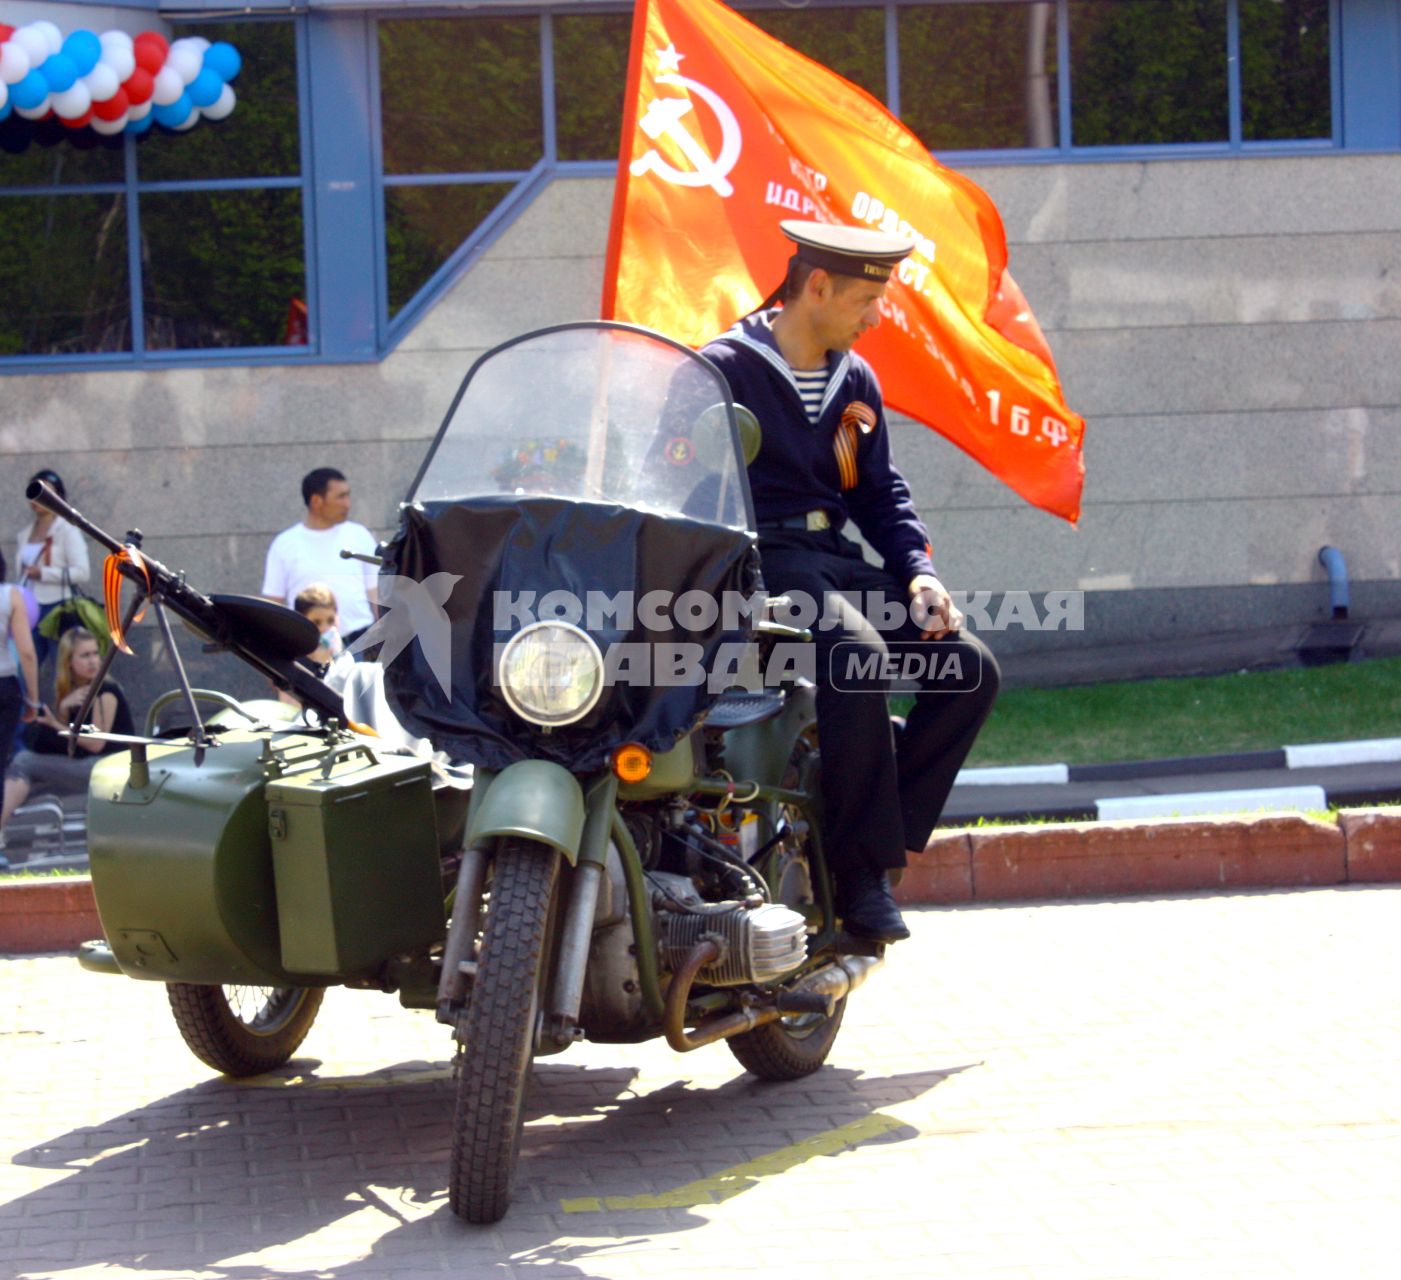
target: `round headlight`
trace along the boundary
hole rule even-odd
[[[603,692],[604,661],[597,644],[581,628],[559,621],[540,621],[527,626],[511,638],[502,649],[498,669],[499,683],[505,700],[515,713],[530,722],[549,727],[571,724],[589,713]]]

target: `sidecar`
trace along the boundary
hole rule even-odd
[[[90,790],[90,859],[94,890],[114,966],[130,977],[164,981],[284,986],[386,981],[386,967],[441,940],[445,925],[434,797],[427,761],[377,752],[373,738],[338,739],[301,728],[231,729],[204,753],[186,744],[147,748],[140,764],[129,754],[106,756],[95,768]]]

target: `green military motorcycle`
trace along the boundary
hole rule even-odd
[[[434,1010],[458,1044],[449,1201],[471,1223],[498,1221],[509,1205],[531,1062],[581,1040],[626,1044],[661,1036],[680,1053],[723,1039],[744,1068],[767,1080],[795,1080],[820,1068],[834,1044],[848,995],[881,961],[881,948],[841,933],[819,838],[814,691],[803,661],[813,648],[763,593],[744,457],[759,446],[756,427],[711,364],[686,348],[636,327],[597,323],[543,329],[492,350],[469,371],[407,497],[398,534],[382,548],[378,663],[359,663],[342,695],[301,663],[317,639],[308,620],[265,600],[200,594],[137,547],[107,535],[39,484],[32,493],[109,548],[109,572],[139,587],[124,620],[149,603],[174,652],[168,612],[295,694],[305,709],[294,722],[187,684],[174,692],[192,723],[176,737],[133,738],[94,767],[89,806],[90,872],[106,939],[83,947],[85,968],[166,983],[176,1023],[197,1058],[232,1077],[268,1071],[292,1057],[330,984],[395,992],[406,1007]]]

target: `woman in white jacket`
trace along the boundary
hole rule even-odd
[[[40,609],[40,620],[64,599],[66,582],[85,583],[90,576],[90,564],[85,539],[78,529],[38,504],[30,502],[35,519],[18,537],[17,575],[18,583],[31,591]],[[67,497],[62,478],[54,470],[44,469],[30,478],[46,482],[62,497]],[[36,629],[34,637],[41,663],[55,643],[38,634]]]

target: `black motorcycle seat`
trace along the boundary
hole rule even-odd
[[[707,712],[704,723],[706,727],[727,730],[758,723],[776,716],[784,707],[784,696],[778,690],[765,690],[754,692],[738,689],[724,691]]]

